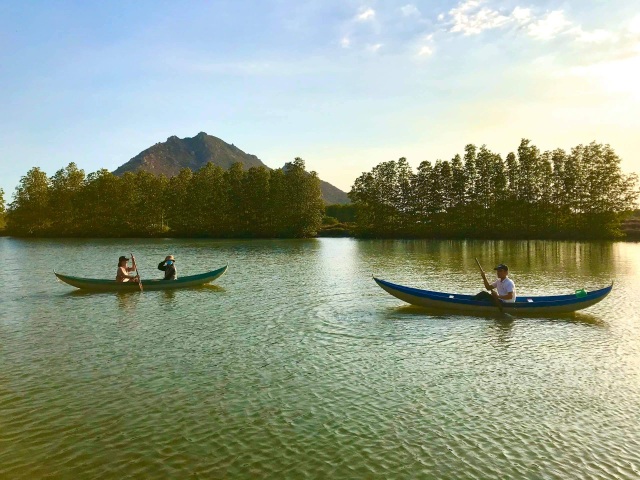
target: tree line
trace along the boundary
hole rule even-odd
[[[595,143],[575,146],[569,153],[561,149],[542,152],[527,139],[523,139],[515,153],[509,153],[504,159],[484,146],[466,145],[463,157],[456,155],[449,161],[422,162],[415,173],[405,158],[382,163],[357,178],[349,194],[356,211],[356,235],[368,237],[441,238],[522,238],[579,239],[614,238],[621,236],[620,223],[635,210],[639,193],[636,174],[625,175],[620,170],[620,159],[609,145]]]
[[[210,163],[196,172],[185,168],[176,177],[157,176],[147,172],[126,173],[119,177],[104,169],[87,175],[72,162],[49,178],[39,167],[34,167],[23,176],[6,211],[6,232],[18,236],[66,236],[119,237],[149,236],[228,237],[306,237],[315,235],[322,222],[324,207],[319,178],[315,172],[306,172],[303,159],[297,158],[282,169],[272,170],[257,166],[245,171],[240,163],[234,164],[227,170]]]

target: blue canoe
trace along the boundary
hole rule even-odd
[[[142,283],[144,291],[157,290],[167,290],[200,286],[210,282],[218,278],[226,272],[228,265],[216,270],[196,275],[179,277],[175,280],[151,279],[143,279]],[[115,280],[101,279],[96,279],[77,277],[60,274],[54,271],[54,273],[59,280],[70,285],[83,290],[100,291],[132,292],[141,291],[137,282],[116,282]]]
[[[498,307],[492,302],[474,300],[474,295],[445,293],[413,288],[396,284],[374,277],[375,282],[384,290],[390,294],[408,303],[418,306],[459,312],[476,313],[486,312],[491,313],[498,311]],[[518,296],[516,302],[502,302],[504,312],[514,315],[539,315],[568,313],[587,308],[601,301],[609,294],[613,286],[613,282],[610,286],[589,292],[581,296],[574,294],[551,296]]]

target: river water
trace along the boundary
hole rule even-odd
[[[24,240],[0,238],[3,272],[0,317],[0,479],[55,478],[203,478],[584,479],[638,479],[640,475],[640,244],[500,241],[364,241],[349,239],[276,240]],[[376,286],[371,275],[414,287],[473,294],[482,288],[474,258],[479,257],[487,271],[500,261],[508,264],[520,295],[570,293],[579,288],[594,289],[615,282],[611,295],[598,305],[569,317],[505,319],[431,312],[405,305]],[[55,280],[52,270],[78,276],[114,278],[118,257],[135,253],[143,279],[162,276],[155,267],[168,253],[176,256],[179,276],[199,273],[229,264],[229,271],[211,286],[183,291],[85,294]]]

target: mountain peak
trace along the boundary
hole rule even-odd
[[[254,167],[263,167],[268,168],[257,156],[246,153],[239,148],[205,132],[200,132],[195,136],[181,139],[174,135],[167,138],[166,142],[157,143],[143,151],[112,172],[116,175],[122,175],[127,172],[147,171],[156,175],[175,176],[184,168],[188,168],[195,172],[210,162],[227,170],[235,163],[241,162],[245,170]],[[330,204],[339,203],[350,203],[346,193],[322,180],[321,185],[325,201]]]
[[[188,137],[181,139],[175,135],[168,137],[166,142],[156,144],[140,153],[114,171],[115,175],[121,175],[126,172],[147,171],[156,174],[163,174],[169,177],[177,175],[182,168],[189,168],[195,171],[201,168],[210,162],[227,169],[234,163],[241,162],[246,170],[252,167],[267,167],[264,163],[254,155],[248,154],[216,137],[200,132],[194,137]]]

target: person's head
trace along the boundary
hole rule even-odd
[[[493,269],[495,270],[498,277],[498,278],[503,279],[507,277],[509,272],[508,266],[504,264],[499,264]]]
[[[167,263],[169,265],[173,264],[175,261],[175,259],[173,255],[168,255],[165,259],[165,263]]]
[[[119,257],[118,266],[122,266],[126,265],[129,260],[126,256],[121,256]]]

